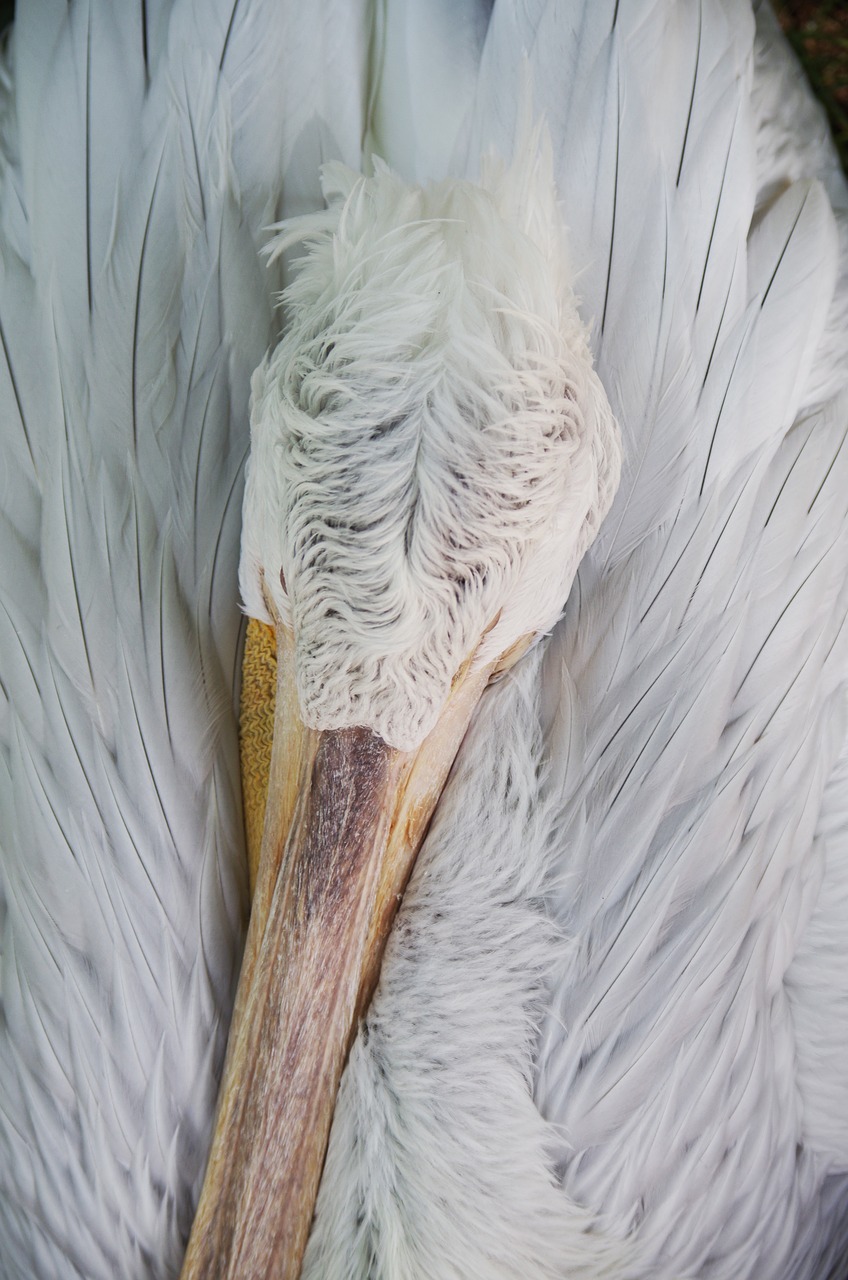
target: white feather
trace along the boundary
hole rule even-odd
[[[555,165],[585,312],[594,317],[597,363],[622,424],[626,454],[622,485],[608,520],[579,572],[564,621],[543,656],[543,702],[518,736],[528,744],[543,727],[542,768],[518,773],[520,796],[544,824],[505,848],[512,810],[509,784],[490,792],[462,851],[467,866],[508,865],[516,877],[541,876],[509,900],[535,912],[548,963],[546,1013],[530,1046],[518,1010],[536,1024],[538,987],[515,993],[507,978],[531,946],[510,932],[482,874],[450,906],[429,887],[451,883],[451,823],[460,830],[486,762],[514,748],[503,732],[527,672],[482,705],[399,920],[379,991],[343,1083],[307,1264],[308,1276],[476,1276],[505,1275],[826,1276],[846,1246],[836,1183],[842,1164],[801,1099],[830,1053],[845,1055],[839,980],[833,1021],[799,1054],[797,1003],[813,992],[792,959],[834,932],[809,925],[823,876],[817,824],[844,732],[845,391],[811,413],[811,384],[845,387],[816,373],[839,276],[832,212],[820,186],[803,183],[760,205],[751,21],[738,7],[497,6],[483,54],[472,145],[512,146],[524,49],[535,98],[555,138]],[[510,1063],[531,1075],[547,1138],[529,1124],[475,1127],[468,1096],[506,1118]],[[478,1194],[459,1154],[445,1172],[445,1145],[460,1123],[433,1124],[463,1107],[478,1169],[536,1169],[548,1188],[504,1173]],[[453,1003],[459,974],[484,969],[473,1023]],[[480,1028],[516,1029],[479,1064]],[[474,933],[475,912],[504,923],[497,944]],[[450,1217],[422,1229],[423,1215],[447,1201]],[[408,1174],[407,1141],[417,1153],[415,1182]],[[405,952],[416,956],[415,981],[403,966]],[[453,947],[427,944],[452,929]],[[380,1143],[364,1140],[378,1122]],[[546,1208],[558,1186],[559,1210]]]
[[[272,336],[271,297],[285,276],[257,259],[267,222],[320,210],[319,163],[360,164],[362,139],[410,177],[477,176],[482,152],[512,160],[529,98],[546,123],[582,318],[625,442],[622,486],[548,643],[484,698],[447,789],[387,949],[382,979],[342,1083],[304,1274],[315,1280],[476,1280],[563,1276],[798,1280],[842,1274],[848,1252],[845,1056],[848,1045],[848,966],[844,962],[848,451],[846,190],[820,116],[767,11],[728,3],[497,2],[490,18],[476,0],[456,17],[463,48],[445,52],[447,11],[328,3],[310,9],[258,0],[118,6],[45,0],[22,9],[0,76],[0,401],[3,421],[0,520],[0,1272],[5,1279],[174,1276],[199,1188],[239,948],[244,904],[233,700],[240,647],[234,576],[249,377]],[[328,181],[349,197],[354,183],[335,167]]]
[[[249,377],[271,336],[271,279],[256,254],[263,221],[283,206],[281,167],[266,164],[260,183],[241,150],[257,126],[250,80],[254,38],[244,48],[243,25],[269,21],[268,6],[204,6],[202,23],[189,4],[124,8],[84,2],[69,9],[34,4],[14,28],[4,120],[2,347],[4,544],[0,567],[2,662],[0,749],[2,943],[0,947],[0,1274],[97,1277],[171,1275],[178,1269],[202,1175],[240,949],[245,903],[235,710],[241,627],[235,579]],[[281,150],[294,145],[286,118],[274,136]],[[217,36],[231,45],[223,70]]]

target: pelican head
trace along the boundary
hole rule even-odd
[[[307,250],[283,298],[286,332],[253,377],[251,445],[244,510],[241,585],[247,612],[276,626],[279,666],[275,743],[259,873],[210,1166],[183,1275],[297,1276],[322,1164],[338,1081],[355,1026],[377,979],[382,948],[418,848],[475,704],[486,684],[557,621],[578,565],[614,497],[621,462],[616,424],[592,365],[585,328],[579,319],[546,147],[535,142],[512,167],[485,162],[480,179],[411,187],[379,161],[368,178],[334,165],[323,173],[328,210],[282,225],[270,250],[275,256],[299,241]]]
[[[585,332],[576,309],[552,180],[541,158],[517,173],[490,162],[480,184],[450,180],[426,188],[409,186],[381,163],[369,179],[335,165],[324,173],[328,213],[298,220],[281,230],[275,253],[301,239],[309,250],[284,298],[288,332],[253,377],[252,455],[245,498],[241,586],[248,612],[269,622],[267,599],[294,636],[298,700],[306,725],[323,730],[367,726],[400,751],[413,751],[433,728],[457,672],[469,658],[483,666],[554,625],[578,566],[617,484],[619,457],[613,418],[592,367]]]

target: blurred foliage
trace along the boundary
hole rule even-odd
[[[843,168],[848,172],[848,3],[844,0],[825,0],[817,3],[812,0],[771,0],[782,27],[805,71],[815,93],[826,109],[835,141],[841,156]]]

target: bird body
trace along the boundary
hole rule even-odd
[[[580,310],[623,443],[621,486],[552,634],[483,697],[443,795],[387,947],[379,987],[352,1048],[341,1086],[303,1274],[313,1280],[534,1277],[829,1277],[848,1257],[848,1101],[842,1066],[848,1033],[845,693],[848,536],[846,190],[821,121],[767,11],[726,3],[468,5],[449,99],[466,111],[453,137],[435,140],[420,86],[430,81],[403,32],[421,18],[389,5],[380,20],[392,74],[368,82],[368,9],[329,3],[311,26],[277,5],[150,5],[117,11],[93,3],[23,8],[3,68],[0,320],[3,473],[0,578],[0,1274],[7,1278],[176,1275],[200,1185],[246,913],[234,707],[240,633],[235,582],[249,377],[274,339],[273,296],[285,273],[258,260],[267,223],[321,209],[320,161],[359,166],[361,139],[408,181],[475,177],[488,150],[511,161],[526,109],[545,121]],[[428,58],[451,30],[435,6]]]

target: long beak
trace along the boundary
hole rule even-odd
[[[292,635],[277,621],[278,672],[274,738],[266,813],[253,905],[209,1163],[182,1273],[182,1280],[295,1280],[299,1276],[325,1155],[339,1081],[356,1028],[375,988],[388,933],[432,814],[490,669],[460,671],[436,728],[415,753],[400,753],[366,728],[320,733],[303,727],[297,711]]]

